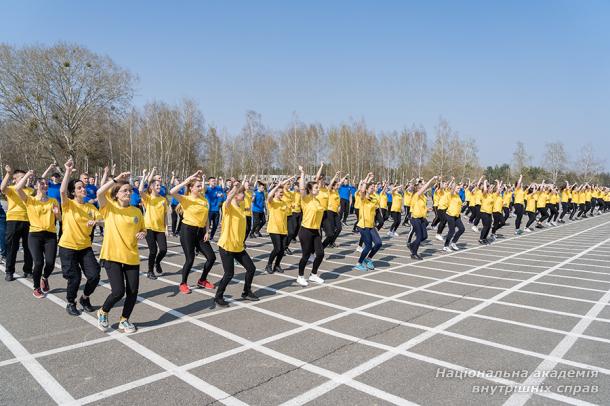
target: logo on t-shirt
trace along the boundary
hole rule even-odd
[[[136,216],[134,218],[134,224],[138,224],[139,222],[139,218],[140,217]]]

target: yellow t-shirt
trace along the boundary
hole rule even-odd
[[[522,204],[522,206],[525,202],[525,191],[520,187],[519,187],[514,190],[514,203],[517,204]]]
[[[534,192],[534,193],[526,195],[526,200],[527,202],[526,207],[526,211],[531,212],[535,212],[536,210],[536,205],[538,192]]]
[[[146,228],[156,232],[166,232],[166,219],[168,203],[166,197],[160,196],[154,197],[148,193],[142,193],[141,199],[145,209],[144,221],[145,221]]]
[[[354,196],[354,208],[359,210],[361,206],[361,199],[358,192],[356,192]]]
[[[90,221],[97,221],[102,218],[98,210],[93,204],[87,203],[82,204],[75,200],[71,199],[62,199],[62,235],[59,242],[59,246],[65,248],[75,250],[80,250],[92,247],[90,235],[93,228],[86,224]]]
[[[538,194],[536,206],[538,208],[545,208],[548,201],[548,194],[545,192],[541,192]]]
[[[585,190],[585,202],[590,202],[592,199],[592,194],[591,190],[587,190],[586,192]]]
[[[190,195],[184,195],[186,196],[181,196],[179,200],[183,210],[183,223],[191,226],[203,228],[206,227],[208,221],[209,205],[207,200],[205,197],[199,196],[194,197]]]
[[[493,210],[494,213],[501,213],[502,211],[503,204],[503,200],[502,196],[498,193],[494,193]]]
[[[409,207],[411,206],[411,202],[413,194],[413,192],[405,192],[404,197],[404,203],[403,201],[404,206]]]
[[[442,191],[442,195],[439,198],[438,205],[438,209],[445,210],[447,209],[449,202],[450,192],[446,191]]]
[[[474,197],[475,205],[482,205],[483,191],[480,189],[476,188],[474,193]]]
[[[287,235],[287,205],[285,201],[273,199],[271,202],[268,202],[268,208],[269,218],[267,226],[267,232],[271,234],[276,234]]]
[[[7,187],[5,194],[7,199],[8,207],[7,205],[6,219],[9,221],[28,221],[28,218],[26,204],[21,198],[17,192],[14,185],[12,185]],[[30,188],[24,188],[23,190],[26,195],[31,196],[34,190]]]
[[[559,197],[558,193],[553,193],[550,195],[549,202],[549,203],[554,204],[555,204],[559,203]]]
[[[301,195],[299,191],[293,191],[294,196],[293,194],[292,212],[295,213],[300,213],[301,211]]]
[[[361,207],[359,210],[359,217],[358,221],[357,226],[361,228],[373,228],[375,223],[375,217],[377,205],[375,199],[366,198],[362,199],[361,197]]]
[[[225,202],[223,205],[223,215],[221,225],[221,235],[217,245],[226,251],[231,252],[240,252],[244,251],[244,243],[246,228],[246,216],[243,210],[239,207]]]
[[[285,188],[283,192],[283,196],[282,201],[284,201],[286,205],[286,215],[291,217],[292,213],[292,206],[295,193]]]
[[[326,211],[328,207],[329,193],[329,189],[325,187],[320,187],[318,195],[315,197]]]
[[[458,193],[446,193],[449,195],[448,198],[448,202],[447,215],[448,215],[452,217],[456,217],[460,216],[461,212],[462,205],[462,201]]]
[[[244,212],[246,216],[251,217],[252,215],[251,211],[252,203],[252,196],[253,194],[251,190],[246,190],[244,194],[244,199],[243,204],[244,208]]]
[[[393,212],[399,212],[399,214],[402,210],[403,200],[403,196],[402,194],[398,192],[394,192],[392,195],[392,203],[390,211]]]
[[[104,237],[100,254],[100,259],[130,265],[139,265],[140,261],[138,249],[138,241],[135,235],[141,231],[145,231],[144,219],[140,210],[133,206],[121,207],[115,200],[108,200],[105,206],[100,209],[100,213],[104,220]]]
[[[30,233],[47,231],[48,232],[56,233],[56,218],[52,208],[56,207],[59,208],[59,204],[57,200],[53,198],[47,198],[44,202],[35,197],[27,195],[26,208],[27,206],[27,214],[30,224],[29,231]]]
[[[329,193],[328,208],[326,209],[335,213],[338,213],[340,205],[340,199],[338,191],[334,190],[330,190]]]
[[[495,197],[494,194],[490,193],[482,193],[481,200],[481,209],[480,207],[481,212],[485,213],[492,214],[493,210],[493,206]]]
[[[303,197],[302,196],[301,205],[303,213],[301,226],[310,229],[316,230],[320,228],[325,209],[317,198],[311,195],[307,195]]]
[[[465,189],[465,201],[469,203],[471,202],[472,198],[472,194],[469,189]]]
[[[411,218],[425,218],[427,215],[427,198],[424,194],[418,195],[414,193],[411,200]]]
[[[379,208],[383,209],[387,209],[388,207],[388,200],[387,193],[382,191],[381,193],[376,194],[376,199],[378,202]]]
[[[567,203],[569,200],[569,194],[567,189],[563,189],[561,193],[561,201],[565,203]]]
[[[512,193],[505,191],[503,197],[503,207],[509,207],[512,197]]]
[[[433,200],[433,205],[434,207],[438,207],[440,199],[443,195],[443,190],[438,188],[437,188],[434,193]]]

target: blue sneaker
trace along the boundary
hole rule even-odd
[[[365,272],[368,270],[368,267],[366,266],[362,263],[358,263],[357,265],[352,268],[355,270]]]
[[[98,322],[98,326],[102,328],[108,328],[109,325],[108,320],[108,314],[102,311],[104,310],[100,309],[97,312]]]
[[[372,260],[368,258],[367,257],[364,261],[364,263],[369,270],[374,270],[375,268],[375,267]]]

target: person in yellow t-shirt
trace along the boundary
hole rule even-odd
[[[292,177],[277,184],[269,193],[267,199],[267,208],[268,214],[267,231],[271,239],[273,245],[273,249],[269,256],[265,271],[270,274],[276,272],[283,273],[280,263],[285,253],[285,243],[288,232],[288,218],[289,202],[284,197],[286,192],[284,189],[292,179]]]
[[[507,193],[506,189],[501,181],[496,180],[496,185],[493,192],[493,204],[492,215],[493,223],[491,233],[491,238],[494,242],[497,238],[496,234],[499,229],[505,225],[504,213],[503,212],[504,200],[502,194]]]
[[[375,220],[378,204],[377,200],[374,196],[376,189],[376,185],[372,182],[373,174],[369,173],[365,179],[360,182],[357,193],[360,199],[360,208],[358,222],[358,226],[363,244],[363,249],[360,254],[357,265],[352,269],[360,271],[374,270],[375,268],[372,259],[382,246],[382,242],[375,224]],[[385,183],[381,193],[385,196]]]
[[[540,187],[539,192],[537,197],[536,206],[537,211],[540,215],[537,221],[536,228],[543,228],[544,226],[542,225],[549,217],[547,206],[549,199],[548,185],[544,185],[544,179]]]
[[[422,260],[423,258],[417,253],[421,242],[426,240],[428,236],[426,228],[427,224],[426,215],[427,217],[427,199],[425,192],[429,189],[431,185],[437,178],[437,176],[433,176],[425,185],[421,180],[416,192],[413,195],[411,201],[411,220],[412,229],[411,233],[416,237],[414,241],[407,244],[411,252],[411,259]],[[410,235],[409,240],[410,242],[411,237]]]
[[[0,185],[0,190],[6,197],[8,205],[6,215],[6,222],[5,241],[6,245],[5,276],[5,281],[13,281],[17,255],[19,249],[20,241],[23,248],[24,260],[23,269],[24,277],[28,277],[32,275],[33,261],[28,245],[29,224],[26,206],[15,190],[14,184],[18,183],[25,174],[25,172],[17,169],[13,171],[9,165],[5,165],[5,174]],[[33,193],[32,189],[26,188],[28,194]]]
[[[410,182],[405,191],[404,195],[404,199],[403,203],[405,208],[405,217],[403,221],[403,226],[410,226],[411,210],[411,203],[412,197],[414,193],[415,188],[414,183]],[[411,232],[410,234],[410,238],[412,236]]]
[[[494,186],[488,184],[487,180],[484,180],[483,188],[482,186],[481,192],[480,218],[483,225],[480,235],[479,240],[479,244],[489,244],[490,242],[487,238],[491,229],[492,223],[493,206],[495,201]]]
[[[537,202],[539,193],[538,186],[534,184],[530,184],[524,197],[526,202],[525,211],[528,216],[528,220],[525,227],[525,231],[529,232],[533,231],[531,227],[535,221],[537,216],[536,207]]]
[[[461,218],[462,201],[459,193],[461,186],[459,185],[450,186],[450,191],[447,192],[448,196],[448,205],[446,213],[446,216],[448,228],[448,232],[445,238],[444,246],[443,250],[448,252],[460,250],[456,243],[464,232],[465,228]]]
[[[298,186],[299,178],[291,182],[288,189],[292,196],[292,204],[291,209],[292,215],[288,219],[288,233],[285,244],[286,249],[285,250],[285,255],[291,255],[293,254],[289,247],[292,242],[297,237],[302,219],[301,202],[301,195],[298,190]]]
[[[305,182],[305,175],[303,167],[299,166],[300,175],[299,186],[301,197],[302,220],[299,232],[299,239],[302,250],[302,256],[299,262],[299,275],[296,282],[301,286],[308,286],[308,281],[321,284],[325,281],[317,275],[319,267],[324,257],[324,250],[320,233],[320,229],[325,209],[324,205],[317,199],[321,186],[321,180],[320,176],[324,164],[322,163],[315,178],[315,181]],[[312,266],[312,271],[307,281],[304,277],[305,268],[310,257],[315,254]]]
[[[246,177],[243,181],[244,193],[244,199],[242,203],[244,212],[246,216],[246,230],[245,241],[249,237],[251,232],[252,226],[252,205],[253,193],[251,189],[251,186],[254,175],[249,178],[251,179],[246,179]]]
[[[161,262],[167,253],[167,242],[166,237],[168,229],[167,225],[168,199],[161,195],[161,180],[155,178],[156,167],[153,168],[146,179],[146,171],[144,171],[143,177],[139,185],[139,191],[144,209],[144,222],[146,226],[146,240],[149,252],[148,255],[148,267],[147,278],[154,280],[158,278],[155,275],[155,270],[160,276],[163,272],[161,266]],[[148,189],[144,190],[146,185],[148,185]]]
[[[403,208],[403,202],[404,196],[403,194],[404,188],[402,185],[398,185],[393,187],[391,192],[392,194],[392,203],[390,209],[390,215],[393,221],[388,232],[388,236],[393,237],[397,237],[398,235],[397,230],[401,222],[401,216]]]
[[[548,224],[552,226],[557,226],[556,222],[559,214],[559,209],[558,207],[560,198],[558,190],[553,184],[549,188],[549,195],[547,204],[546,208],[549,213]]]
[[[221,227],[221,235],[218,243],[220,256],[224,272],[222,279],[219,281],[215,297],[215,303],[220,306],[227,308],[228,304],[224,298],[224,293],[226,288],[234,275],[234,263],[237,262],[242,265],[246,272],[244,280],[244,288],[241,296],[242,300],[258,301],[259,299],[251,290],[253,280],[256,268],[251,258],[245,249],[244,241],[246,226],[246,217],[243,209],[241,205],[245,195],[245,188],[237,182],[234,182],[232,188],[227,195],[226,200],[223,204],[223,215]]]
[[[198,171],[170,190],[170,195],[178,200],[183,211],[183,217],[180,232],[180,241],[185,257],[185,262],[181,270],[182,279],[178,290],[184,294],[190,294],[191,290],[188,284],[188,277],[193,265],[197,251],[202,252],[206,259],[201,275],[197,282],[197,286],[206,289],[214,289],[214,285],[206,279],[216,259],[215,254],[210,243],[210,236],[208,229],[209,203],[205,196],[205,177],[202,171]],[[177,194],[182,187],[186,187],[184,195]]]
[[[84,202],[87,195],[86,185],[79,179],[70,179],[74,169],[74,162],[70,158],[64,165],[65,171],[60,187],[62,214],[62,234],[59,241],[59,255],[61,263],[62,275],[67,281],[66,297],[67,303],[66,309],[67,313],[73,316],[81,315],[75,304],[83,273],[87,281],[82,294],[78,302],[86,312],[95,312],[90,302],[90,297],[96,289],[100,279],[100,267],[92,248],[92,242],[90,236],[94,226],[102,224],[101,216],[98,210],[93,204]]]
[[[33,295],[37,298],[44,298],[46,293],[50,290],[48,279],[54,269],[57,249],[57,234],[56,223],[60,218],[61,214],[58,201],[53,198],[49,198],[47,194],[48,188],[48,181],[44,178],[38,178],[34,181],[36,194],[33,196],[24,190],[27,183],[33,175],[33,171],[28,171],[15,186],[15,190],[21,200],[25,203],[29,222],[28,246],[33,260]]]
[[[130,205],[132,187],[128,182],[130,172],[124,172],[104,184],[98,189],[97,194],[101,215],[104,219],[105,230],[100,255],[101,264],[105,268],[111,287],[111,292],[98,312],[98,324],[104,328],[108,328],[108,313],[114,306],[118,302],[125,296],[122,314],[119,323],[119,330],[127,333],[136,331],[136,327],[128,320],[136,304],[139,285],[139,268],[140,260],[138,248],[138,240],[144,239],[146,234],[144,221],[141,211],[136,207]]]
[[[447,182],[440,182],[435,196],[438,194],[438,200],[435,221],[433,221],[431,225],[433,228],[437,226],[437,234],[435,238],[440,241],[444,241],[442,234],[446,225],[446,211],[448,206],[450,193]]]
[[[340,199],[338,189],[345,179],[345,177],[338,181],[341,172],[337,171],[331,180],[328,192],[328,204],[324,216],[322,226],[325,234],[325,238],[323,241],[323,248],[330,247],[335,248],[335,242],[339,235],[342,229],[341,220],[339,213],[340,205]]]
[[[375,221],[377,230],[381,230],[386,221],[389,216],[388,211],[388,198],[387,194],[388,186],[387,182],[378,182],[376,186],[375,191],[371,197],[377,201],[377,206],[378,210],[376,213]]]
[[[518,235],[522,234],[521,225],[523,217],[525,213],[525,192],[522,181],[523,177],[524,176],[520,175],[518,180],[515,184],[513,194],[513,199],[515,219],[515,234]]]
[[[565,182],[567,183],[559,188],[560,204],[562,209],[559,218],[558,223],[565,223],[564,218],[566,214],[570,212],[571,207],[570,186],[568,181]]]

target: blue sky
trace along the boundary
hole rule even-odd
[[[563,141],[573,160],[582,144],[593,143],[600,158],[606,159],[610,151],[610,1],[419,1],[223,1],[207,2],[115,1],[89,2],[85,1],[5,1],[0,14],[0,41],[19,46],[34,43],[50,44],[59,40],[78,43],[110,57],[139,76],[136,105],[159,99],[173,104],[185,96],[198,101],[207,121],[236,133],[241,128],[246,109],[258,110],[267,126],[282,128],[290,123],[294,111],[306,122],[315,121],[327,126],[363,116],[371,128],[386,131],[421,123],[431,135],[441,114],[460,134],[477,139],[483,165],[510,161],[516,140],[523,140],[537,163],[541,159],[546,142]]]

